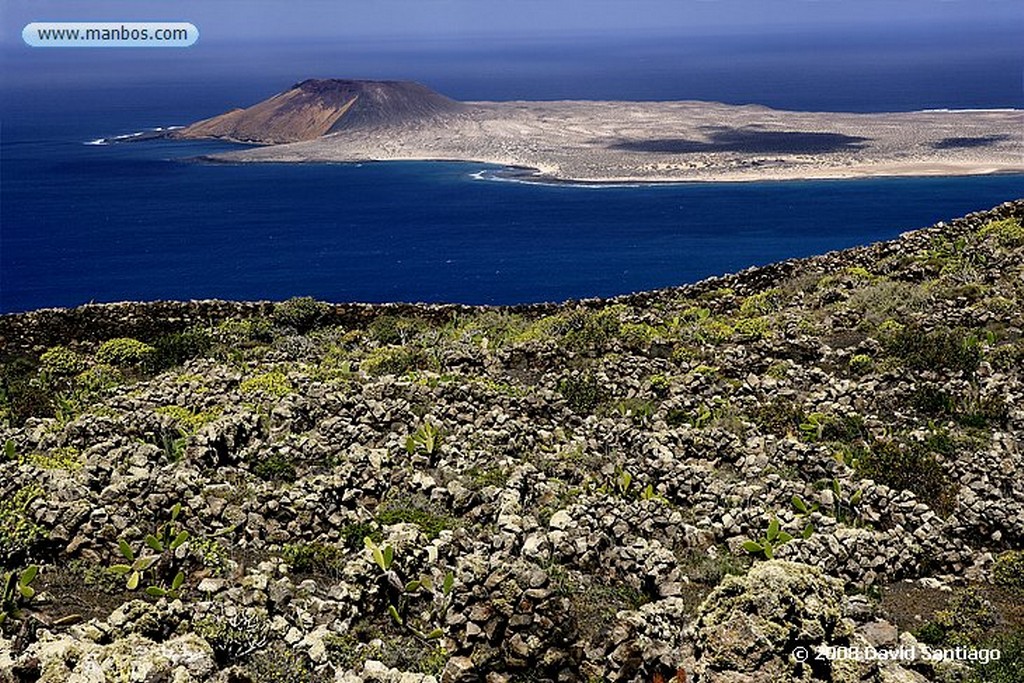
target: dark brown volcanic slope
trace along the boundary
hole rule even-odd
[[[418,83],[406,81],[378,81],[327,79],[308,79],[279,94],[245,109],[237,109],[193,124],[176,132],[173,137],[188,138],[225,138],[242,141],[274,144],[310,140],[342,130],[386,127],[447,118],[465,110],[464,105],[441,95]]]

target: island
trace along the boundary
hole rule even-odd
[[[1024,172],[1024,110],[1010,109],[854,113],[781,111],[755,104],[738,105],[697,101],[549,101],[457,102],[414,82],[325,79],[309,79],[255,105],[222,114],[167,133],[174,139],[222,139],[261,144],[260,148],[210,155],[211,160],[233,162],[355,162],[397,160],[444,160],[482,162],[519,170],[516,174],[537,180],[595,183],[763,180],[982,174]]]

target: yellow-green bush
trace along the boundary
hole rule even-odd
[[[60,470],[75,471],[81,469],[83,465],[79,450],[73,446],[57,448],[43,452],[33,452],[21,457],[20,461],[25,464],[48,470]]]
[[[198,432],[201,428],[217,419],[221,415],[222,409],[218,407],[205,411],[196,411],[175,405],[157,407],[155,412],[159,414],[166,415],[172,418],[185,433],[192,434]]]
[[[131,366],[141,366],[151,361],[155,357],[156,351],[154,347],[132,338],[123,337],[109,340],[103,343],[96,352],[95,357],[98,362],[120,367]]]
[[[984,238],[994,237],[1000,245],[1007,247],[1018,247],[1024,245],[1024,226],[1019,218],[1009,218],[1004,220],[992,221],[985,225],[978,233]]]
[[[88,361],[84,356],[64,346],[59,345],[50,348],[40,356],[40,370],[49,375],[64,377],[75,375],[85,370],[88,366]]]
[[[19,489],[9,496],[0,499],[0,567],[13,568],[27,557],[38,542],[46,536],[46,531],[32,520],[29,514],[31,502],[43,494],[41,486],[33,484]]]
[[[262,394],[280,398],[292,392],[292,386],[284,373],[276,371],[266,373],[254,376],[242,382],[240,386],[241,393],[247,395]]]

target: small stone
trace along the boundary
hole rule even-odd
[[[478,679],[475,670],[475,666],[469,657],[461,656],[457,656],[449,659],[441,676],[441,683],[469,683]]]
[[[573,521],[571,517],[567,511],[563,509],[558,511],[553,514],[549,522],[549,526],[553,529],[564,530],[568,528],[572,525]]]
[[[898,629],[893,625],[885,621],[876,621],[863,625],[858,629],[859,633],[870,643],[875,646],[883,646],[892,645],[896,643],[898,639]]]

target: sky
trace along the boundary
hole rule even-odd
[[[1024,4],[1018,0],[4,0],[0,5],[4,43],[19,42],[21,26],[31,21],[142,20],[190,21],[200,28],[202,40],[219,43],[235,41],[394,38],[436,40],[491,37],[526,38],[541,36],[619,34],[765,33],[807,29],[833,30],[837,27],[897,27],[941,25],[1024,23]]]
[[[15,92],[45,88],[69,90],[131,84],[158,90],[169,100],[202,86],[223,94],[217,101],[233,106],[250,104],[307,77],[415,79],[459,99],[717,99],[734,103],[756,102],[785,107],[830,107],[834,110],[870,110],[872,95],[880,82],[897,95],[878,105],[896,109],[937,106],[1021,106],[1024,102],[1024,0],[21,0],[0,0],[0,89]],[[32,21],[168,21],[193,23],[201,34],[195,46],[181,49],[50,49],[25,46],[20,30]],[[786,99],[784,91],[798,87],[831,95],[818,101]],[[25,94],[7,99],[28,101]]]

